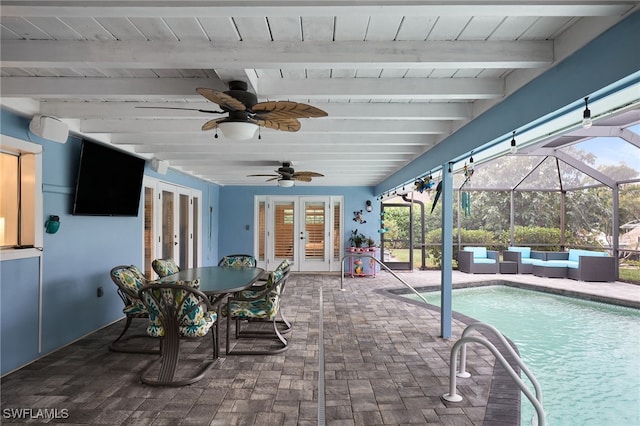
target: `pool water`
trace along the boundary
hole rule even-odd
[[[517,345],[521,357],[540,383],[548,425],[598,425],[615,426],[640,425],[640,310],[616,306],[505,286],[489,286],[453,290],[453,310],[494,326]],[[535,415],[535,409],[522,393],[522,424],[527,426]],[[423,293],[429,302],[436,305],[440,305],[440,292]],[[406,296],[419,301],[415,294]],[[533,387],[529,382],[528,386],[533,392]]]

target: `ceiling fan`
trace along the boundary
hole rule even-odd
[[[179,109],[194,110],[207,113],[220,114],[228,114],[228,116],[210,120],[202,126],[202,131],[219,129],[228,137],[239,140],[252,138],[259,126],[284,131],[295,132],[299,130],[301,126],[298,118],[312,118],[328,116],[326,112],[310,105],[291,101],[275,101],[257,102],[257,96],[247,90],[247,82],[233,80],[229,84],[229,90],[223,92],[208,88],[196,88],[197,92],[208,100],[217,104],[221,107],[222,111],[205,110],[196,108],[146,107],[147,108]]]
[[[324,175],[316,172],[306,171],[302,171],[296,172],[291,166],[291,162],[283,162],[281,167],[274,171],[278,174],[258,174],[248,175],[248,177],[269,177],[266,182],[277,180],[279,186],[286,187],[294,186],[294,181],[311,182],[313,177],[323,177]]]

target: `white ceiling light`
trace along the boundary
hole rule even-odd
[[[295,183],[295,181],[294,180],[286,179],[280,179],[278,182],[278,186],[283,187],[293,187]]]
[[[244,140],[252,138],[259,127],[255,124],[250,122],[232,121],[225,121],[218,124],[218,127],[222,132],[225,137],[236,140]]]

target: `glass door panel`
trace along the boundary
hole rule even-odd
[[[325,257],[325,202],[304,202],[304,236],[304,257],[305,261],[309,261],[313,260],[324,261]]]
[[[273,244],[274,261],[279,262],[286,259],[294,262],[294,255],[295,245],[294,234],[295,218],[294,214],[295,210],[295,204],[292,200],[291,202],[278,202],[274,203],[274,226],[273,233],[274,237],[272,242]]]
[[[191,217],[189,213],[190,199],[189,195],[183,194],[179,194],[178,238],[177,244],[178,252],[178,264],[182,266],[182,268],[187,268],[191,266],[190,257],[190,217]]]
[[[152,261],[155,259],[155,245],[156,239],[155,235],[154,216],[155,192],[154,188],[145,186],[144,189],[144,234],[143,238],[144,262],[143,270],[146,277],[152,280],[154,273],[151,266]]]
[[[162,218],[161,253],[161,257],[175,259],[174,254],[174,246],[177,245],[177,235],[175,232],[175,220],[176,214],[174,210],[175,206],[174,197],[174,192],[166,190],[162,190],[162,195],[161,199],[162,207],[162,212],[161,216]]]
[[[201,256],[199,251],[200,243],[200,230],[201,228],[199,219],[200,205],[199,198],[194,196],[192,199],[193,208],[192,211],[192,225],[191,236],[192,242],[191,246],[192,254],[192,258],[193,262],[192,267],[200,267],[200,262],[199,260]]]

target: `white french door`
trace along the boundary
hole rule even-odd
[[[255,238],[256,256],[259,266],[269,270],[274,269],[282,260],[287,259],[293,263],[292,270],[297,271],[325,271],[340,270],[339,262],[342,251],[342,197],[334,196],[310,196],[278,197],[260,196],[255,199]]]
[[[156,258],[173,258],[181,268],[190,268],[199,266],[201,262],[201,191],[175,185],[151,179],[146,179],[144,185],[144,269],[145,275],[151,278],[153,274],[151,267],[152,260]]]

